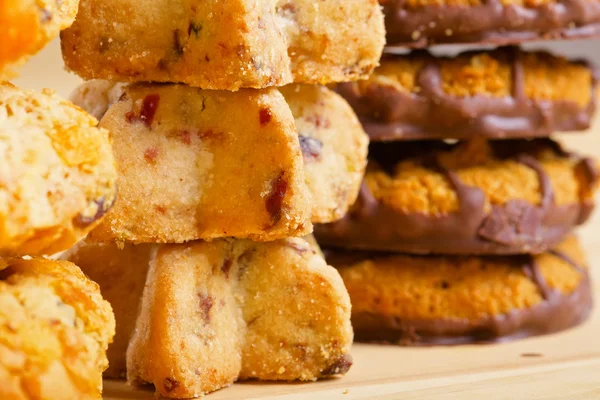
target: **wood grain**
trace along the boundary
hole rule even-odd
[[[585,325],[570,331],[545,337],[533,338],[506,344],[453,347],[403,348],[391,346],[355,345],[353,352],[355,363],[350,373],[344,378],[305,384],[284,384],[240,383],[209,396],[209,400],[230,399],[365,399],[369,398],[388,399],[407,399],[449,400],[474,399],[499,400],[600,400],[600,308]],[[58,47],[55,42],[23,70],[24,74],[17,84],[32,88],[51,87],[67,96],[79,79],[62,71]],[[596,276],[600,276],[600,214],[581,230],[580,236],[589,254],[589,258]],[[567,134],[559,136],[568,147],[600,156],[600,129],[599,123],[589,134]],[[154,398],[152,391],[137,391],[118,381],[105,381],[105,400],[146,399]],[[595,294],[600,293],[600,286],[595,284]]]

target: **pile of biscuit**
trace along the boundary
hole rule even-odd
[[[110,131],[118,173],[118,198],[101,223],[81,242],[60,257],[75,263],[97,283],[115,311],[116,336],[108,351],[109,368],[104,375],[111,378],[125,378],[134,386],[153,385],[158,394],[171,398],[193,398],[228,386],[238,380],[308,381],[345,374],[352,364],[350,350],[353,338],[350,301],[338,271],[328,265],[311,235],[314,223],[331,223],[342,218],[357,198],[367,162],[368,138],[352,109],[341,96],[322,85],[367,78],[379,62],[385,41],[383,16],[377,1],[320,1],[318,6],[310,0],[268,1],[137,1],[81,0],[75,23],[61,34],[62,52],[67,68],[88,80],[73,93],[71,100],[98,118],[100,128]]]
[[[82,110],[48,90],[37,92],[22,90],[7,82],[29,55],[37,51],[73,21],[77,8],[77,1],[45,2],[8,0],[0,3],[0,171],[0,399],[54,399],[99,398],[102,390],[102,373],[108,366],[106,351],[115,333],[115,320],[109,303],[102,298],[98,285],[85,276],[78,267],[67,261],[55,261],[44,257],[67,249],[97,226],[115,200],[117,175],[108,131],[97,127],[97,121]]]
[[[379,67],[367,81],[339,84],[336,90],[353,106],[371,140],[368,167],[358,200],[342,221],[315,227],[315,237],[325,249],[328,262],[339,269],[351,297],[353,326],[358,340],[390,342],[409,345],[448,344],[501,341],[564,330],[585,321],[593,303],[586,259],[572,230],[589,219],[598,182],[597,163],[567,151],[548,137],[556,131],[574,131],[588,129],[595,110],[596,74],[586,61],[573,61],[541,51],[525,51],[515,46],[463,52],[452,56],[438,56],[421,49],[402,53],[402,48],[419,48],[438,43],[515,45],[529,39],[583,36],[597,33],[600,20],[600,5],[596,2],[484,2],[392,1],[381,1],[386,17],[388,47]]]

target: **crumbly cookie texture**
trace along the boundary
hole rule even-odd
[[[303,157],[306,182],[312,198],[312,223],[331,222],[341,218],[356,199],[366,164],[368,145],[368,139],[350,106],[338,95],[325,87],[313,85],[292,84],[280,89],[292,111]],[[102,80],[91,80],[77,87],[69,99],[100,119],[113,104],[117,102],[127,86],[121,83],[113,83]]]
[[[142,294],[145,284],[150,259],[157,245],[147,244],[133,245],[129,244],[120,247],[114,243],[106,243],[94,242],[84,239],[75,246],[62,254],[61,258],[77,264],[88,277],[100,285],[103,297],[112,305],[116,322],[116,331],[113,342],[109,346],[106,354],[110,365],[104,372],[104,377],[113,378],[126,378],[126,351],[138,316]]]
[[[19,89],[7,83],[0,85],[0,183],[0,255],[28,255],[51,254],[67,249],[93,229],[115,200],[117,175],[108,131],[97,128],[97,121],[82,110],[48,90],[38,93]]]
[[[427,165],[428,160],[435,159],[441,168],[453,171],[463,184],[481,189],[486,196],[486,210],[495,205],[502,205],[512,200],[524,200],[534,205],[539,205],[543,195],[540,178],[534,169],[517,160],[519,142],[515,142],[515,150],[514,157],[505,158],[496,156],[495,149],[501,144],[479,139],[460,143],[456,146],[440,150],[430,149],[427,154],[418,155],[401,160],[390,170],[375,162],[369,165],[365,179],[366,183],[376,199],[399,211],[435,215],[456,212],[460,206],[456,191],[445,175],[437,168]],[[597,185],[593,185],[593,191],[586,190],[590,185],[577,167],[581,159],[560,154],[549,142],[536,142],[540,144],[533,146],[524,153],[533,158],[548,175],[553,191],[556,205],[578,204],[587,201],[592,201]]]
[[[368,146],[368,139],[356,116],[345,100],[327,88],[313,85],[290,85],[280,89],[290,107],[295,118],[297,130],[303,155],[306,180],[313,202],[312,223],[331,222],[342,218],[356,199],[366,166]]]
[[[241,88],[260,88],[283,85],[294,82],[301,83],[321,84],[366,78],[378,64],[385,40],[382,12],[376,0],[320,1],[317,6],[312,0],[243,0],[177,1],[163,0],[141,4],[137,1],[82,0],[74,26],[61,34],[63,56],[67,67],[85,79],[106,79],[114,81],[139,81],[178,82],[205,89],[234,90]]]
[[[444,256],[426,257],[398,255],[387,253],[359,253],[329,252],[328,260],[338,269],[350,294],[352,304],[353,324],[358,336],[365,341],[382,337],[385,330],[397,332],[398,339],[419,340],[419,335],[432,337],[448,335],[469,336],[473,339],[497,339],[492,335],[496,329],[510,335],[519,330],[523,334],[543,333],[548,326],[567,316],[567,322],[559,328],[563,329],[584,319],[591,306],[586,258],[576,238],[570,237],[550,252],[534,256],[492,257],[460,257]],[[512,326],[503,328],[502,318],[497,321],[498,326],[484,322],[506,315]],[[382,335],[374,333],[377,329],[377,323]],[[530,312],[520,317],[518,312]],[[567,310],[559,311],[566,304]],[[551,308],[557,310],[552,316]]]
[[[458,98],[477,95],[493,97],[505,97],[511,95],[514,83],[514,77],[510,59],[505,57],[505,51],[494,52],[468,52],[452,58],[439,57],[437,61],[440,67],[443,91]],[[593,72],[587,65],[570,61],[563,57],[555,56],[545,52],[524,52],[520,53],[524,76],[524,92],[527,98],[535,100],[570,100],[584,108],[590,101],[593,93],[586,88],[592,88]],[[424,53],[415,53],[407,57],[389,56],[368,80],[355,83],[363,91],[372,83],[389,85],[399,91],[417,93],[421,90],[417,77],[429,55]]]
[[[222,237],[250,238],[261,241],[305,234],[313,228],[310,222],[311,206],[310,195],[305,183],[302,156],[292,114],[283,97],[276,89],[248,90],[237,92],[204,91],[182,85],[136,84],[126,88],[119,101],[112,106],[102,119],[100,126],[111,131],[114,139],[114,150],[119,172],[119,198],[105,220],[92,234],[95,239],[126,241],[138,243],[176,243],[199,239],[207,240]]]
[[[97,284],[91,281],[71,262],[40,259],[0,258],[0,397],[4,399],[26,400],[33,399],[100,398],[102,389],[102,371],[107,368],[106,350],[114,334],[115,322],[110,305],[102,298]]]
[[[120,369],[124,367],[123,357],[127,345],[127,379],[134,384],[154,384],[158,392],[165,397],[184,398],[194,397],[228,386],[239,379],[306,381],[346,373],[353,362],[349,353],[353,336],[350,324],[350,305],[348,296],[338,273],[326,264],[322,256],[303,239],[294,238],[265,243],[258,243],[245,240],[219,240],[211,242],[194,242],[178,245],[126,245],[121,249],[113,244],[107,246],[84,241],[67,257],[83,264],[83,270],[96,278],[113,307],[120,327],[114,344],[109,350],[110,363]],[[147,279],[119,278],[129,273],[141,277],[147,272]]]
[[[548,137],[559,130],[567,132],[586,130],[590,127],[595,111],[596,103],[597,74],[595,68],[584,60],[569,60],[544,51],[524,51],[514,47],[503,47],[493,50],[464,52],[454,56],[437,56],[424,51],[415,51],[408,54],[385,54],[380,66],[368,80],[338,84],[335,89],[351,104],[364,126],[372,141],[389,141],[427,139],[470,139],[480,137],[496,139]]]
[[[14,77],[16,68],[26,61],[29,56],[37,52],[51,40],[57,36],[60,30],[70,26],[74,21],[78,6],[79,0],[3,0],[0,4],[0,37],[2,37],[2,46],[0,46],[0,81]]]

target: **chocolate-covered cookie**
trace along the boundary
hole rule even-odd
[[[386,22],[387,44],[393,46],[425,47],[439,43],[511,44],[543,39],[569,39],[596,36],[600,33],[600,3],[594,0],[544,0],[540,1],[530,0],[520,1],[496,0],[379,0],[383,7]]]
[[[486,51],[473,51],[462,53],[454,57],[436,57],[420,50],[406,55],[386,55],[369,80],[338,85],[337,90],[351,103],[372,141],[428,139],[467,139],[476,137],[499,138],[518,138],[545,137],[556,131],[577,131],[589,128],[595,109],[596,70],[583,61],[570,61],[546,52],[527,52],[512,47]]]
[[[559,242],[576,226],[587,220],[593,207],[593,195],[597,188],[598,176],[595,162],[564,152],[558,144],[547,139],[491,141],[479,140],[450,144],[443,142],[371,143],[370,162],[358,200],[343,220],[330,224],[317,226],[314,232],[322,245],[367,250],[394,251],[422,254],[430,253],[449,254],[514,254],[543,252]]]
[[[536,256],[526,255],[498,257],[420,256],[397,255],[388,253],[371,253],[336,251],[328,251],[328,262],[338,268],[351,297],[352,307],[352,321],[358,341],[386,341],[407,345],[441,345],[477,342],[502,341],[555,332],[575,326],[585,320],[592,306],[592,295],[585,258],[576,239],[571,237],[552,250]]]

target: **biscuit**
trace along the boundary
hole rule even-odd
[[[0,81],[15,77],[15,68],[25,62],[28,57],[42,49],[47,43],[58,35],[59,31],[71,25],[75,18],[79,1],[75,0],[3,0],[0,4],[0,37],[2,37],[2,46],[0,46]]]
[[[595,161],[565,152],[558,144],[547,139],[490,141],[480,139],[454,144],[442,142],[412,142],[372,143],[370,150],[370,161],[359,199],[345,218],[332,224],[319,225],[315,229],[315,234],[321,245],[366,250],[393,251],[422,254],[430,253],[447,254],[515,254],[544,252],[562,240],[576,226],[587,220],[593,208],[593,196],[598,186],[598,171]]]
[[[280,86],[294,82],[299,83],[321,84],[366,78],[378,63],[384,44],[383,15],[376,0],[321,0],[317,7],[312,0],[251,1],[247,0],[176,1],[164,0],[141,4],[136,0],[82,0],[74,25],[61,34],[63,57],[68,68],[87,80],[94,79],[129,82],[149,81],[181,83],[205,89],[231,90]]]
[[[292,84],[280,89],[292,111],[303,157],[306,182],[312,198],[312,223],[331,222],[342,218],[356,199],[366,164],[368,145],[368,138],[349,105],[338,95],[325,87],[313,85]],[[92,80],[82,84],[71,94],[71,100],[98,118],[102,118],[110,106],[117,102],[126,86],[120,83],[116,84],[101,80]]]
[[[120,249],[115,243],[97,243],[84,239],[72,248],[62,254],[61,258],[77,264],[88,277],[100,285],[103,297],[112,305],[116,322],[116,331],[113,342],[109,346],[106,354],[110,365],[104,372],[104,377],[111,378],[124,378],[126,374],[126,352],[135,324],[138,314],[143,290],[145,285],[149,262],[153,251],[158,245],[144,244],[137,245],[127,244]]]
[[[356,200],[367,163],[368,139],[356,116],[348,104],[338,95],[327,88],[313,85],[290,85],[280,89],[289,105],[294,116],[304,161],[304,169],[308,188],[312,196],[313,207],[312,212],[312,223],[332,222],[341,219]]]
[[[588,129],[595,111],[596,101],[597,71],[584,61],[570,61],[543,51],[527,52],[514,48],[501,48],[491,51],[469,51],[453,57],[437,57],[421,51],[403,55],[386,55],[369,80],[338,85],[337,89],[354,108],[371,140],[381,141],[427,139],[518,138],[546,137],[557,131],[576,131]]]
[[[84,241],[67,258],[81,262],[84,271],[98,279],[103,291],[113,306],[120,329],[108,353],[111,366],[124,367],[124,351],[131,337],[127,356],[127,377],[132,384],[154,384],[158,392],[165,397],[185,398],[198,396],[229,385],[239,379],[252,379],[290,381],[295,380],[309,381],[347,372],[352,363],[349,351],[353,336],[350,324],[350,305],[347,293],[337,272],[326,264],[321,255],[302,239],[295,238],[260,244],[244,240],[221,240],[173,245],[138,245],[126,244],[122,250],[115,245],[99,245]],[[150,265],[146,281],[139,279]],[[133,269],[135,277],[121,279]],[[141,312],[135,320],[141,297]]]
[[[29,255],[52,254],[68,248],[97,225],[101,217],[111,206],[116,196],[116,185],[117,175],[108,131],[96,127],[97,121],[82,110],[47,90],[39,93],[19,89],[5,82],[0,87],[0,173],[0,255]]]
[[[527,41],[545,39],[569,39],[596,36],[600,34],[600,5],[597,1],[577,0],[566,1],[550,0],[493,0],[489,1],[475,0],[380,0],[385,14],[388,45],[395,46],[425,47],[439,43],[471,43],[504,45],[521,43]]]
[[[405,345],[458,344],[476,342],[503,341],[565,330],[586,320],[592,306],[592,296],[585,257],[576,239],[571,236],[553,250],[536,256],[528,255],[485,257],[463,256],[412,256],[387,253],[369,253],[337,251],[328,252],[327,260],[338,269],[350,294],[352,305],[352,321],[358,341],[386,341]]]
[[[127,241],[137,243],[178,243],[199,239],[208,240],[221,237],[251,238],[262,242],[310,232],[311,200],[304,179],[302,155],[292,115],[282,95],[275,89],[247,90],[236,92],[206,91],[181,85],[135,84],[126,88],[119,101],[110,108],[101,120],[100,126],[111,131],[114,141],[114,152],[118,167],[119,198],[100,226],[92,232],[93,239],[104,241]]]
[[[106,349],[114,334],[115,322],[110,305],[102,298],[97,284],[91,281],[74,265],[68,262],[40,259],[0,258],[0,399],[66,399],[99,398],[102,390],[102,371],[107,368]]]

